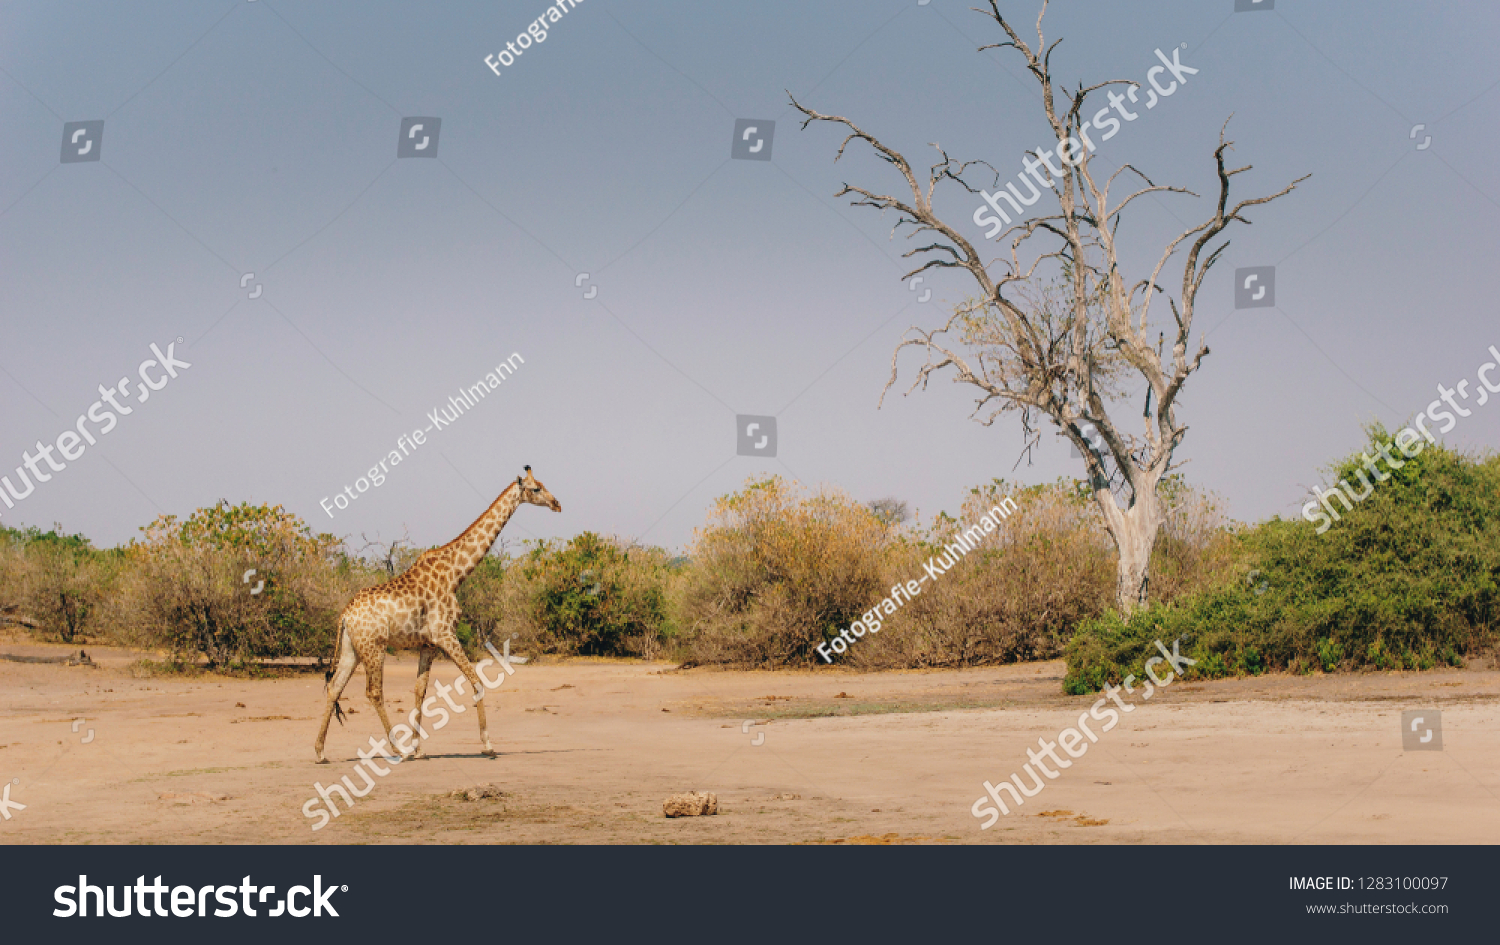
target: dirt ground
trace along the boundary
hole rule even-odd
[[[130,668],[141,653],[89,647],[94,667],[0,661],[0,783],[11,784],[0,839],[8,843],[1175,843],[1498,843],[1500,837],[1500,673],[1491,668],[1175,683],[1135,709],[1039,793],[987,831],[969,811],[983,785],[1018,772],[1040,736],[1053,740],[1098,698],[1061,695],[1061,661],[969,670],[883,673],[674,671],[668,663],[578,660],[524,665],[485,698],[499,759],[481,757],[473,711],[457,716],[423,743],[431,759],[392,766],[363,797],[317,832],[303,810],[316,788],[346,776],[363,790],[355,753],[380,731],[358,672],[346,693],[347,725],[330,730],[327,765],[314,765],[313,744],[322,704],[322,676],[304,672],[264,680],[215,676],[138,678]],[[1439,709],[1443,751],[1402,751],[1401,711]],[[386,688],[393,721],[412,710],[415,656],[403,654],[387,660]],[[666,820],[661,805],[669,794],[694,790],[717,793],[719,815]],[[0,654],[58,657],[68,648],[0,642]],[[458,677],[451,662],[433,668],[433,683]],[[472,800],[452,793],[486,786],[499,794]]]

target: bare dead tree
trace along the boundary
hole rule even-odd
[[[1158,489],[1188,428],[1175,417],[1179,392],[1210,350],[1202,341],[1188,358],[1196,297],[1207,274],[1229,243],[1207,248],[1233,221],[1250,224],[1241,211],[1291,193],[1305,176],[1272,195],[1230,203],[1230,179],[1252,167],[1226,168],[1226,154],[1232,147],[1222,128],[1213,155],[1220,192],[1211,217],[1167,242],[1149,276],[1129,284],[1118,258],[1117,235],[1122,212],[1137,198],[1156,193],[1195,194],[1181,187],[1157,185],[1130,164],[1123,165],[1100,185],[1092,172],[1084,109],[1089,94],[1117,85],[1127,86],[1132,100],[1139,83],[1113,79],[1071,91],[1055,85],[1049,62],[1060,41],[1047,45],[1042,32],[1045,0],[1036,21],[1036,47],[1026,43],[990,0],[988,11],[975,9],[995,22],[1009,40],[980,47],[1014,49],[1040,86],[1042,111],[1058,143],[1060,170],[1051,164],[1052,151],[1028,152],[1027,172],[1040,183],[1051,183],[1058,212],[1026,218],[1006,194],[1021,220],[993,237],[1006,249],[988,262],[960,230],[936,216],[932,198],[939,181],[952,181],[999,210],[999,198],[971,185],[964,176],[980,166],[994,173],[997,192],[1000,174],[984,161],[957,162],[935,143],[939,158],[921,182],[905,157],[844,117],[823,114],[790,100],[806,117],[802,129],[815,121],[838,123],[849,129],[834,158],[840,160],[851,141],[863,141],[904,176],[910,197],[892,196],[845,184],[835,196],[853,195],[851,205],[898,211],[892,235],[906,227],[905,239],[931,239],[902,255],[922,261],[902,281],[934,267],[967,270],[978,293],[958,306],[940,329],[912,328],[893,353],[891,377],[880,400],[896,381],[900,354],[909,346],[927,355],[906,394],[923,387],[934,374],[950,368],[953,381],[979,389],[973,416],[987,426],[1006,413],[1019,411],[1024,436],[1033,443],[1038,420],[1050,420],[1083,454],[1094,497],[1119,552],[1116,604],[1126,616],[1147,602],[1150,555],[1165,515]],[[1132,373],[1147,383],[1141,435],[1130,434],[1109,413]],[[1158,284],[1159,275],[1185,243],[1182,284],[1175,298]],[[1165,296],[1173,320],[1158,332],[1148,316],[1155,295]],[[1122,176],[1144,182],[1122,199],[1112,203],[1111,187]],[[1044,163],[1052,174],[1045,182],[1032,170]]]
[[[409,536],[409,532],[404,528],[402,537],[386,542],[370,539],[361,532],[361,538],[365,543],[358,553],[360,557],[366,557],[366,552],[372,550],[376,553],[369,556],[369,560],[385,569],[389,577],[394,577],[400,572],[404,572],[417,556],[416,548]]]
[[[908,521],[911,517],[907,501],[892,497],[884,497],[868,501],[867,506],[882,522],[888,525],[898,526]]]

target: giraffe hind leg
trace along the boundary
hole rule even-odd
[[[383,700],[383,669],[384,647],[372,643],[364,655],[364,661],[367,679],[367,698],[377,714],[385,731],[387,740],[392,747],[394,753],[404,760],[410,757],[409,751],[403,751],[394,738],[391,724]]]
[[[342,633],[338,664],[327,684],[325,695],[326,699],[325,710],[315,747],[318,764],[327,764],[324,748],[331,718],[337,710],[342,715],[338,702],[354,671],[360,661],[358,653],[347,633]]]

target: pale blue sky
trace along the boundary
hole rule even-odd
[[[956,508],[966,487],[999,476],[1032,483],[1081,472],[1065,442],[1046,436],[1034,464],[1011,472],[1023,442],[1014,419],[985,428],[966,419],[972,396],[944,382],[876,409],[894,346],[909,324],[932,325],[970,289],[956,274],[928,275],[929,303],[906,289],[890,218],[831,199],[843,181],[888,191],[900,181],[860,145],[833,164],[840,136],[828,125],[798,131],[784,89],[815,109],[846,115],[925,167],[932,142],[1013,175],[1025,150],[1045,143],[1034,85],[1008,51],[975,52],[997,32],[966,0],[716,3],[585,0],[497,78],[482,62],[546,10],[542,2],[0,2],[0,464],[9,473],[38,439],[51,443],[118,378],[176,338],[188,369],[0,522],[62,526],[114,545],[163,512],[185,515],[220,498],[284,504],[322,531],[445,542],[529,463],[566,511],[522,510],[507,537],[567,536],[588,529],[681,548],[714,499],[763,471],[839,486],[862,500],[895,494],[927,514]],[[1054,3],[1046,33],[1066,38],[1052,62],[1069,83],[1143,78],[1160,47],[1200,70],[1185,87],[1100,147],[1101,161],[1129,161],[1156,179],[1211,193],[1213,141],[1230,114],[1243,196],[1314,174],[1296,194],[1252,213],[1209,281],[1198,314],[1214,351],[1182,397],[1189,478],[1223,494],[1236,517],[1292,516],[1324,464],[1359,443],[1362,421],[1399,422],[1481,365],[1500,336],[1486,274],[1500,250],[1495,229],[1499,11],[1492,3],[1277,2],[1275,11],[1233,14],[1233,0],[1140,4]],[[514,351],[526,359],[517,375],[331,521],[320,508],[436,408]],[[1128,264],[1141,266],[1172,233],[1207,213],[1207,201],[1178,196],[1144,204],[1125,226]],[[1277,265],[1276,308],[1233,310],[1233,269]],[[735,414],[778,416],[778,458],[736,457]],[[100,162],[58,164],[64,122],[104,119]],[[737,118],[776,120],[771,162],[729,159]],[[395,158],[403,117],[441,117],[437,160]],[[1500,431],[1500,404],[1464,420],[1448,441],[1488,449]],[[938,205],[966,227],[976,201],[955,190]],[[1034,4],[1002,5],[1029,31]]]

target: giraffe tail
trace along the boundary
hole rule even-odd
[[[339,621],[339,627],[332,654],[329,660],[329,667],[325,674],[325,690],[330,686],[334,675],[334,663],[338,656],[344,632],[344,621],[341,614]],[[342,728],[344,724],[344,714],[337,698],[334,704],[335,716]]]

